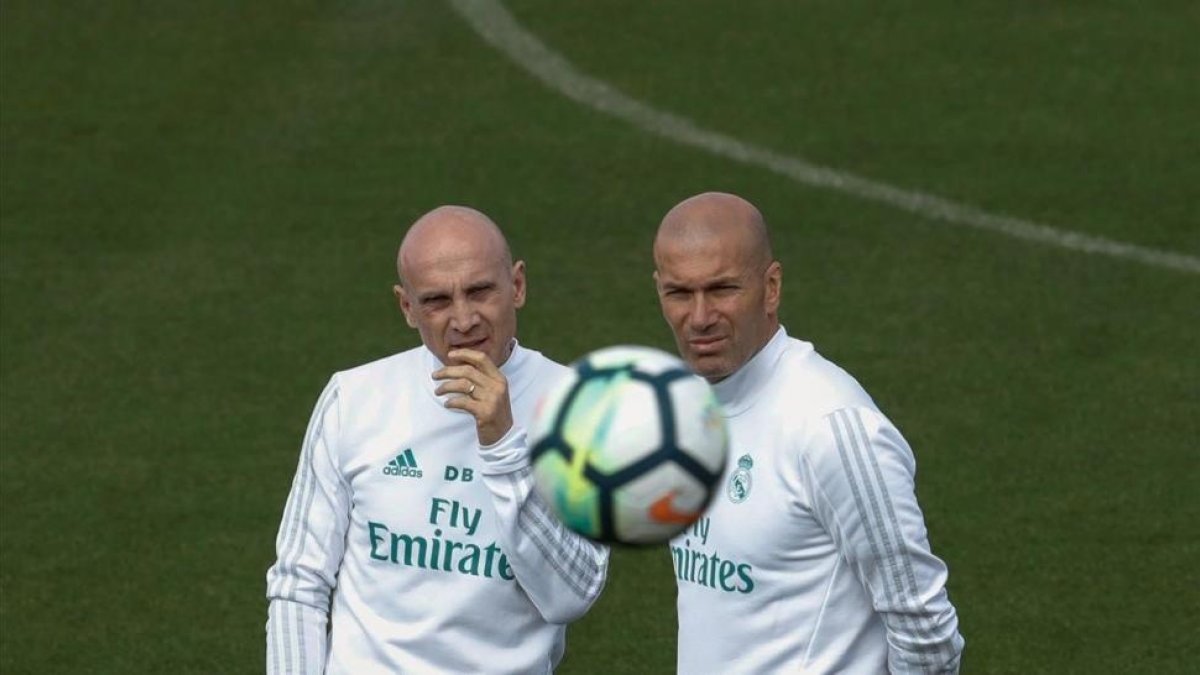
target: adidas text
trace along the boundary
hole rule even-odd
[[[384,475],[409,478],[421,478],[423,473],[418,464],[414,453],[411,448],[407,448],[384,466],[383,471]]]

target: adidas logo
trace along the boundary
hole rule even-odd
[[[416,461],[414,454],[411,448],[407,448],[386,464],[382,470],[385,475],[401,477],[417,478],[421,478],[423,473]]]

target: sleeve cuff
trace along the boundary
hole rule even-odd
[[[526,440],[527,436],[524,429],[514,424],[506,434],[498,442],[484,446],[479,446],[479,453],[483,462],[482,473],[486,475],[496,475],[513,473],[529,466],[529,450]]]

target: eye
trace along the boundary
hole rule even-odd
[[[420,304],[423,309],[430,311],[436,311],[448,307],[450,303],[450,299],[449,296],[438,295],[439,296],[432,296],[420,299]]]

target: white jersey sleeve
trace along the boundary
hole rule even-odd
[[[566,624],[582,616],[596,600],[605,582],[609,552],[608,548],[594,543],[566,528],[548,509],[533,490],[533,480],[525,431],[514,425],[507,435],[495,444],[479,448],[483,461],[482,478],[491,494],[496,513],[499,533],[519,584],[546,621],[557,624]]]
[[[887,663],[891,673],[957,673],[964,640],[959,633],[957,615],[946,593],[947,567],[932,553],[915,492],[915,462],[912,452],[898,430],[881,413],[863,406],[837,409],[807,428],[806,450],[801,457],[801,475],[816,511],[816,517],[822,522],[865,589],[886,628],[888,650]]]
[[[309,423],[276,541],[277,560],[267,573],[267,597],[269,601],[266,654],[267,673],[323,673],[329,644],[327,626],[331,593],[337,582],[337,574],[343,555],[350,511],[349,492],[336,465],[337,441],[340,424],[339,397],[336,375],[321,394]]]

